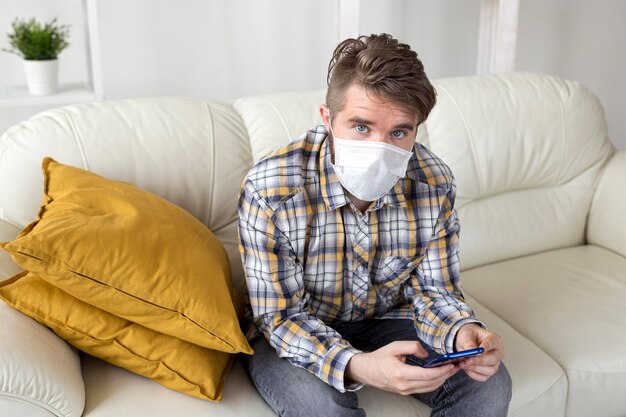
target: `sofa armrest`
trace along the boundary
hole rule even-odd
[[[587,243],[604,247],[626,257],[626,150],[620,150],[615,153],[605,168],[601,177],[592,202],[587,228]]]
[[[81,417],[84,407],[85,393],[78,353],[51,331],[25,315],[19,312],[0,299],[0,416],[67,417]]]
[[[78,353],[50,330],[0,300],[0,416],[65,417],[81,417],[84,408],[85,393]],[[20,267],[12,261],[8,253],[0,249],[0,282],[21,271]],[[13,241],[21,229],[0,219],[0,241]]]

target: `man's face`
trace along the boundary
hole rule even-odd
[[[416,135],[418,117],[414,112],[407,108],[384,100],[378,96],[367,93],[363,87],[353,84],[346,92],[343,110],[333,115],[332,129],[335,135],[341,139],[385,142],[408,151],[412,149]],[[320,112],[324,123],[328,131],[330,131],[330,113],[327,105],[320,105]]]

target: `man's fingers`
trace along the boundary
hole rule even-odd
[[[485,352],[485,353],[469,358],[462,362],[461,365],[466,367],[477,366],[494,366],[499,364],[501,358],[497,354],[493,352],[489,353]]]
[[[431,381],[436,381],[440,380],[444,381],[461,369],[451,364],[447,364],[439,367],[427,368],[423,368],[419,366],[408,365],[404,370],[404,376],[407,380],[420,381],[430,380]]]
[[[418,366],[412,366],[410,368],[405,369],[406,372],[403,377],[405,382],[401,384],[398,392],[406,395],[416,393],[430,392],[435,390],[442,386],[445,381],[461,369],[450,364],[441,367],[433,368],[422,368]]]
[[[423,348],[419,342],[415,341],[395,341],[386,346],[392,354],[398,356],[402,356],[413,355],[419,357],[425,357],[428,355],[427,351]]]
[[[490,375],[485,375],[475,372],[469,370],[465,370],[466,374],[472,379],[476,381],[483,382],[487,381],[490,377]]]
[[[482,347],[487,351],[493,350],[498,345],[495,343],[494,336],[496,335],[490,334],[481,342],[480,347]]]
[[[499,349],[503,350],[503,343],[502,338],[498,335],[494,333],[489,333],[481,342],[480,346],[484,348],[486,351],[494,350],[495,349]]]
[[[463,337],[459,337],[456,343],[456,347],[457,351],[460,351],[472,349],[479,347],[477,343],[476,342],[474,337],[468,337],[467,332]]]
[[[498,371],[499,365],[493,366],[484,366],[480,365],[474,366],[468,366],[462,365],[461,369],[462,369],[473,379],[480,381],[485,381],[495,374]]]

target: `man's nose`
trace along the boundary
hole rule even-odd
[[[387,135],[383,134],[373,134],[375,135],[371,135],[370,138],[368,138],[369,141],[378,142],[384,143],[393,144],[391,140]]]

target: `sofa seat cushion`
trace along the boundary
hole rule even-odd
[[[608,250],[595,246],[585,245],[546,252],[463,271],[463,283],[465,290],[522,334],[532,340],[535,344],[558,362],[567,374],[569,390],[566,411],[570,417],[597,415],[622,415],[626,405],[626,340],[626,314],[617,314],[626,297],[626,258]]]
[[[275,415],[254,388],[241,362],[237,360],[226,383],[222,403],[216,404],[200,401],[166,389],[153,382],[89,356],[83,354],[82,363],[86,392],[85,417],[107,417],[111,415],[131,415],[137,417],[145,417],[158,415],[184,417],[271,416]],[[479,318],[504,337],[506,346],[505,362],[513,379],[514,392],[508,416],[523,417],[535,417],[539,415],[563,416],[567,391],[567,383],[563,370],[548,356],[527,339],[472,298],[467,297]],[[406,416],[429,417],[430,409],[412,397],[393,394],[366,387],[359,391],[359,403],[369,417]]]
[[[555,417],[564,415],[567,390],[567,378],[560,366],[528,338],[521,334],[504,320],[469,294],[465,293],[466,300],[475,312],[476,316],[492,330],[502,336],[505,344],[505,353],[503,361],[510,373],[513,385],[513,395],[509,409],[509,417],[535,417],[541,415]]]
[[[137,417],[171,416],[182,417],[219,417],[240,416],[271,417],[275,416],[271,409],[257,393],[240,362],[236,361],[225,384],[223,399],[219,404],[200,400],[163,387],[153,381],[134,374],[124,369],[112,366],[102,360],[83,354],[81,358],[83,377],[85,383],[86,399],[84,417],[132,416]]]

